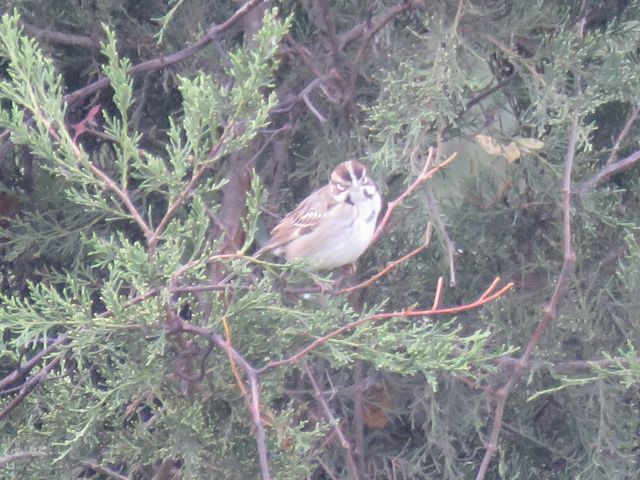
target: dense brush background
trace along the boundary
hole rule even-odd
[[[635,0],[548,1],[310,0],[260,2],[245,16],[236,15],[242,1],[3,0],[0,43],[0,477],[8,479],[419,479],[637,479],[639,467],[639,376],[640,187],[636,162],[640,157],[640,3]],[[427,247],[368,287],[351,294],[313,293],[315,281],[300,265],[257,264],[249,258],[278,219],[327,179],[333,167],[349,157],[365,162],[388,202],[403,192],[419,175],[432,147],[438,163],[456,151],[459,157],[401,202],[382,238],[360,258],[354,283],[381,271],[387,264],[429,241]],[[288,357],[325,334],[367,315],[431,307],[439,277],[446,281],[441,306],[473,303],[498,275],[515,286],[499,299],[456,315],[390,319],[364,324],[317,346],[305,356],[256,374],[265,441],[252,418],[250,371]],[[570,218],[575,265],[563,254],[563,174],[568,157],[573,158]],[[496,450],[489,441],[496,417],[496,401],[515,368],[521,368],[519,381],[508,391]],[[540,321],[545,327],[532,359],[516,366]],[[563,261],[570,269],[554,294]],[[219,32],[197,49],[212,27]],[[105,75],[112,85],[91,86]],[[340,272],[321,272],[325,282]],[[555,294],[559,308],[548,311]]]

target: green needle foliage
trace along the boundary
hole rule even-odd
[[[499,440],[485,479],[635,479],[638,471],[638,313],[640,270],[638,167],[620,168],[618,161],[638,154],[640,5],[637,1],[278,2],[278,8],[258,6],[175,63],[166,62],[238,13],[240,2],[191,0],[136,2],[101,0],[93,3],[8,1],[0,23],[0,283],[0,478],[144,479],[476,479],[496,416],[495,404],[513,372],[522,366],[522,376],[507,393]],[[358,262],[357,283],[429,240],[429,246],[366,287],[348,295],[316,290],[313,279],[336,280],[339,272],[308,273],[305,266],[252,257],[274,222],[327,179],[334,165],[347,158],[362,158],[387,200],[393,200],[416,181],[432,146],[439,162],[455,151],[459,158],[403,200],[382,237]],[[526,365],[518,362],[551,300],[563,261],[563,218],[571,215],[571,240],[576,259],[550,322]],[[474,303],[498,275],[516,286],[496,301],[447,315],[410,316],[433,305],[438,277],[449,279],[453,268],[457,284],[443,290],[439,306]],[[569,213],[562,210],[565,164],[574,155]],[[70,94],[103,76],[110,85],[79,99]],[[134,66],[154,58],[159,63],[141,73]]]

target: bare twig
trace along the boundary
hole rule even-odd
[[[365,457],[365,421],[364,417],[365,413],[364,394],[364,361],[359,359],[354,362],[353,377],[354,386],[352,398],[353,400],[353,417],[352,426],[355,450],[355,458],[359,470],[366,476]],[[354,303],[354,296],[350,296],[350,303]],[[358,311],[361,311],[361,305],[358,305]]]
[[[35,457],[39,457],[46,456],[46,453],[42,452],[36,452],[38,451],[30,452],[27,451],[23,452],[18,452],[0,457],[0,467],[9,463],[15,462],[17,461],[30,459]]]
[[[326,33],[329,45],[329,49],[335,61],[338,61],[339,54],[338,43],[336,33],[335,24],[332,11],[327,0],[314,0],[313,4],[322,21],[322,29]]]
[[[327,402],[324,398],[311,369],[306,362],[302,362],[301,366],[311,383],[314,393],[314,397],[321,407],[325,415],[332,425],[333,430],[336,434],[345,453],[347,469],[351,478],[357,480],[359,477],[358,472],[352,453],[352,449],[350,443],[342,431],[339,420],[334,416]]]
[[[595,369],[604,369],[614,367],[627,367],[629,364],[629,360],[623,357],[616,357],[593,360],[582,360],[560,361],[539,360],[531,357],[526,366],[527,369],[546,369],[556,374],[567,374],[591,371]],[[496,359],[499,366],[512,367],[521,362],[521,359],[508,356]]]
[[[351,73],[348,84],[347,97],[352,98],[361,65],[364,60],[364,56],[374,36],[395,17],[408,10],[413,7],[413,1],[404,1],[404,2],[391,6],[379,16],[375,18],[374,22],[368,22],[364,24],[364,28],[362,32],[363,36],[360,47],[350,68]]]
[[[250,402],[248,406],[250,410],[254,428],[254,435],[256,442],[258,453],[261,472],[262,480],[270,480],[270,475],[265,433],[262,421],[260,399],[260,388],[258,376],[260,372],[253,367],[241,354],[222,337],[212,330],[195,325],[189,322],[183,321],[180,330],[200,336],[207,339],[222,351],[226,352],[230,359],[243,370],[249,383],[250,391]]]
[[[442,299],[442,294],[444,287],[444,279],[440,276],[437,283],[436,291],[434,295],[433,306],[432,304],[432,309],[436,309],[439,307],[441,299]]]
[[[633,124],[637,119],[640,114],[640,102],[634,106],[634,107],[630,113],[623,127],[615,141],[609,156],[607,160],[607,165],[611,165],[616,161],[617,155],[622,143],[629,133]]]
[[[571,273],[576,259],[572,246],[570,201],[571,195],[571,176],[576,147],[579,118],[575,112],[570,128],[567,152],[565,157],[562,194],[563,230],[563,262],[551,298],[544,309],[544,313],[527,344],[523,354],[515,365],[506,383],[497,392],[493,423],[483,459],[477,473],[476,480],[484,480],[493,457],[498,447],[499,436],[502,428],[506,400],[528,366],[534,351],[537,347],[541,338],[549,324],[555,319],[558,305],[561,298],[565,293],[569,285]]]
[[[228,30],[253,9],[265,1],[263,0],[250,0],[234,12],[227,20],[220,24],[212,24],[205,35],[200,39],[184,49],[170,55],[162,56],[140,63],[132,67],[128,71],[128,75],[135,75],[165,68],[188,58],[205,48],[216,36]],[[103,77],[98,80],[63,97],[63,100],[68,104],[73,105],[86,97],[110,85],[110,79]]]
[[[2,420],[22,402],[37,386],[45,380],[51,370],[59,364],[66,352],[63,351],[56,356],[35,375],[25,382],[20,390],[19,394],[10,401],[0,412],[0,420]]]
[[[430,213],[430,217],[435,225],[441,239],[444,245],[448,261],[449,275],[449,286],[455,287],[457,284],[455,269],[456,248],[449,235],[437,201],[430,184],[427,184],[424,193],[424,199]]]
[[[0,379],[0,390],[5,388],[7,386],[15,383],[22,379],[44,358],[56,350],[61,344],[67,344],[70,340],[67,334],[63,334],[52,342],[48,347],[43,349],[26,362],[22,364],[11,373]]]
[[[82,461],[81,464],[82,465],[92,469],[97,472],[117,480],[131,480],[128,476],[121,475],[113,470],[98,464],[97,462],[89,461]]]
[[[424,250],[429,245],[423,244],[405,255],[393,261],[388,263],[386,267],[366,280],[353,286],[341,289],[336,292],[331,292],[340,295],[364,288],[374,283],[385,275],[390,271],[399,265],[405,262]]]
[[[20,23],[26,32],[30,35],[51,42],[96,50],[100,49],[100,43],[96,38],[49,30],[42,29],[21,20]]]
[[[242,394],[247,402],[250,403],[250,397],[248,392],[241,378],[236,365],[231,354],[231,349],[232,345],[231,340],[231,332],[228,323],[227,319],[223,317],[222,321],[225,333],[225,352],[228,356],[232,372],[236,380],[239,389]]]
[[[577,184],[574,190],[577,194],[582,195],[584,194],[596,186],[606,181],[614,175],[626,170],[637,164],[640,160],[640,150],[639,150],[622,159],[607,165],[598,173],[592,177]]]
[[[431,169],[431,164],[434,157],[434,149],[430,148],[427,160],[423,169],[414,182],[399,196],[394,200],[388,203],[386,211],[382,219],[379,223],[377,227],[370,245],[372,245],[377,242],[385,230],[388,223],[393,212],[398,205],[424,182],[432,177],[439,171],[451,163],[456,158],[457,154],[456,152],[440,163]]]

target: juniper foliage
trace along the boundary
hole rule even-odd
[[[271,478],[475,479],[494,419],[495,391],[504,385],[551,299],[563,259],[562,180],[572,121],[578,119],[570,214],[576,262],[558,308],[521,380],[509,395],[498,447],[487,478],[633,479],[638,471],[638,326],[640,261],[637,166],[616,167],[638,153],[640,5],[637,1],[394,2],[280,2],[277,7],[260,5],[179,62],[132,73],[131,67],[191,46],[238,11],[238,2],[191,0],[140,2],[102,0],[94,2],[6,1],[0,28],[1,223],[0,370],[0,467],[3,478],[264,478],[247,372],[235,351],[258,372],[260,411]],[[456,161],[402,202],[386,234],[359,261],[358,279],[366,279],[432,236],[430,246],[355,295],[299,294],[295,290],[312,282],[302,264],[284,265],[250,257],[276,216],[286,212],[326,179],[334,165],[348,157],[361,157],[389,200],[415,181],[432,146],[441,160],[455,150]],[[438,277],[449,278],[452,263],[457,285],[444,291],[442,306],[474,301],[498,274],[516,285],[497,301],[457,315],[368,321],[284,365],[260,369],[297,352],[325,334],[366,316],[430,307]],[[104,75],[110,86],[78,100],[67,95]]]

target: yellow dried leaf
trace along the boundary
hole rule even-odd
[[[521,157],[521,151],[518,147],[515,142],[511,142],[511,143],[503,148],[502,154],[510,164]]]
[[[502,155],[503,151],[503,146],[497,142],[494,138],[486,135],[476,134],[475,139],[476,143],[487,153],[491,155],[498,156]]]
[[[545,146],[543,141],[532,138],[516,138],[515,141],[518,146],[522,149],[526,151],[534,151],[542,149]]]

